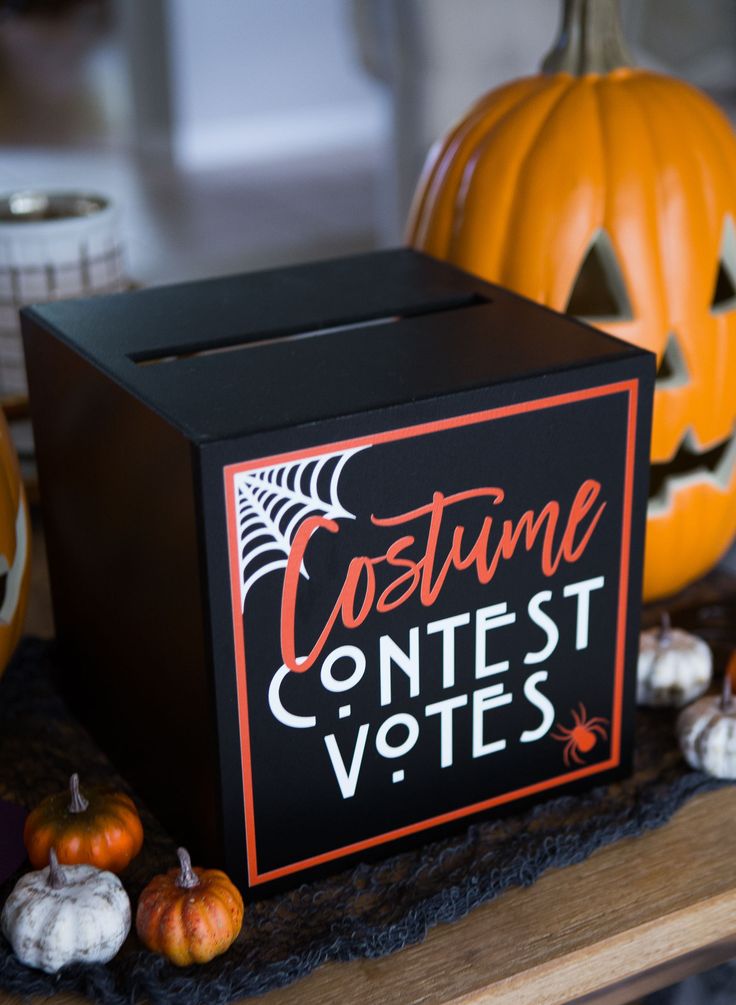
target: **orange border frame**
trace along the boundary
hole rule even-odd
[[[617,766],[620,761],[621,719],[624,667],[636,425],[639,380],[632,379],[614,383],[388,431],[225,466],[223,470],[225,485],[238,706],[244,796],[248,881],[253,886],[401,837],[558,786]],[[550,779],[451,811],[263,873],[258,873],[246,677],[243,620],[239,602],[239,578],[236,517],[233,484],[234,474],[251,469],[364,445],[374,445],[479,423],[617,393],[628,393],[628,422],[622,522],[622,537],[611,743],[611,757],[606,761],[565,773]]]

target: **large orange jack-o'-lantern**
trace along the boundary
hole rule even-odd
[[[684,82],[630,66],[620,32],[616,0],[565,0],[562,34],[539,75],[513,82],[483,97],[431,153],[412,207],[408,240],[420,249],[656,352],[659,362],[655,402],[644,590],[647,599],[670,594],[700,576],[720,558],[736,533],[736,141],[727,120],[708,98]]]
[[[21,636],[26,606],[29,580],[30,532],[27,505],[18,463],[4,415],[0,409],[0,674],[4,670]]]

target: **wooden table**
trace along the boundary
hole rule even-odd
[[[736,955],[736,787],[699,797],[687,804],[669,824],[640,838],[624,840],[596,853],[580,865],[547,873],[530,889],[517,889],[470,913],[464,920],[435,928],[424,942],[387,958],[326,965],[297,984],[249,1002],[267,1005],[441,1005],[555,1005],[582,1000],[588,1005],[621,1005]],[[29,614],[28,630],[45,635],[52,629],[42,541],[35,539],[33,594]],[[55,1005],[82,1005],[82,998],[59,995]],[[0,994],[2,1005],[16,1005],[20,1001]]]

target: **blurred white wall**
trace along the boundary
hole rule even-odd
[[[207,0],[116,0],[138,117],[138,136],[148,148],[166,147],[176,166],[187,171],[258,165],[296,171],[301,163],[317,158],[326,164],[344,157],[353,166],[363,161],[379,164],[375,218],[378,244],[400,241],[414,185],[429,147],[478,95],[510,78],[535,72],[557,33],[562,4],[553,0]],[[733,0],[622,0],[625,30],[642,63],[675,70],[712,87],[735,78],[736,4]]]
[[[354,56],[346,0],[218,0],[202,4],[201,0],[167,0],[165,9],[174,154],[176,162],[187,168],[217,167],[243,161],[254,162],[314,156],[377,146],[387,133],[383,99]]]
[[[0,27],[0,187],[39,185],[99,188],[126,206],[132,272],[148,282],[390,245],[401,240],[408,206],[427,149],[479,94],[512,77],[535,72],[556,34],[562,0],[110,0],[112,17],[89,21],[82,8],[63,19],[3,18]],[[736,0],[621,0],[627,37],[641,62],[683,75],[712,91],[732,115],[736,109]]]
[[[366,68],[385,85],[391,114],[392,135],[379,186],[381,194],[377,209],[377,222],[381,243],[393,244],[402,240],[405,220],[419,173],[431,144],[449,128],[479,95],[507,80],[537,71],[541,55],[550,47],[559,18],[559,6],[552,0],[369,0],[352,0],[356,31]]]

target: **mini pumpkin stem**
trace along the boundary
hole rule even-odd
[[[89,806],[89,802],[85,797],[81,795],[79,787],[79,777],[77,773],[73,773],[70,779],[70,784],[71,800],[68,809],[70,813],[81,813],[87,810]]]
[[[55,851],[52,847],[49,852],[49,864],[48,885],[54,889],[60,889],[66,885],[66,881],[63,869],[60,865]]]
[[[190,854],[183,848],[178,848],[177,853],[180,864],[180,873],[176,880],[176,885],[186,889],[198,886],[200,881],[192,869]]]
[[[564,0],[561,30],[556,43],[542,64],[542,70],[547,73],[565,72],[579,76],[587,74],[606,74],[618,68],[633,65],[621,29],[619,0]]]
[[[732,710],[734,702],[732,683],[730,674],[727,669],[725,674],[720,704],[721,710],[725,712]]]

